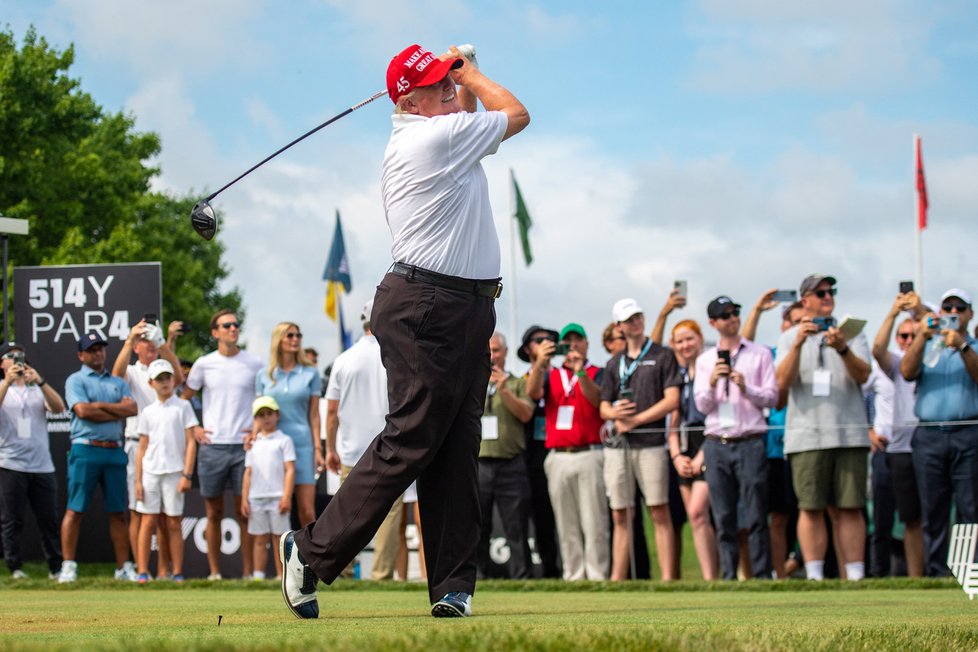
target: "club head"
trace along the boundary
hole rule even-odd
[[[216,234],[218,223],[218,218],[216,213],[207,200],[202,200],[196,203],[192,211],[191,218],[192,226],[197,233],[206,240],[211,241]]]

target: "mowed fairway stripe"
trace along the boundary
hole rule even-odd
[[[0,648],[213,649],[318,649],[325,645],[335,650],[398,649],[484,649],[615,646],[620,649],[703,649],[704,642],[733,649],[902,649],[978,649],[978,603],[969,602],[961,590],[903,590],[821,591],[571,592],[480,590],[473,601],[474,618],[443,622],[430,617],[424,591],[320,591],[320,621],[296,621],[275,591],[198,588],[189,587],[169,590],[118,590],[94,588],[75,590],[0,590]]]

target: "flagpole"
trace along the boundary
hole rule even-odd
[[[508,217],[510,241],[510,280],[509,284],[510,308],[509,358],[507,362],[511,369],[515,368],[516,352],[518,347],[517,332],[517,321],[516,260],[516,236],[515,232],[516,212],[515,183],[515,176],[512,168],[510,168],[511,181],[510,188],[510,200],[511,210]]]
[[[922,277],[922,231],[919,217],[921,208],[921,194],[919,190],[915,190],[915,207],[914,214],[915,236],[915,288],[919,296],[924,296],[924,291]],[[918,162],[917,154],[919,146],[919,135],[914,133],[912,146],[913,150],[914,172],[914,187],[917,188]]]

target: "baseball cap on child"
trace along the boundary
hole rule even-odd
[[[155,379],[166,372],[172,376],[174,373],[174,369],[170,362],[164,359],[157,359],[148,365],[148,374],[150,379]]]
[[[281,411],[277,402],[272,396],[259,396],[253,403],[252,410],[254,416],[262,409],[269,409],[276,412]]]

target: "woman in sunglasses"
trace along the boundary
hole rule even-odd
[[[57,481],[49,447],[46,412],[62,412],[66,408],[62,398],[26,361],[24,349],[10,342],[0,352],[0,413],[0,520],[5,561],[14,580],[28,577],[22,569],[21,547],[24,508],[29,502],[40,532],[42,548],[48,563],[50,580],[56,578],[62,563],[59,517],[57,511]]]
[[[269,366],[258,373],[256,379],[256,394],[274,397],[280,408],[280,417],[278,428],[292,439],[296,451],[295,472],[295,499],[300,525],[304,526],[315,520],[315,489],[316,473],[323,469],[324,461],[320,438],[319,400],[321,395],[321,379],[317,370],[307,358],[302,345],[302,333],[297,323],[283,322],[276,325],[272,333]]]

